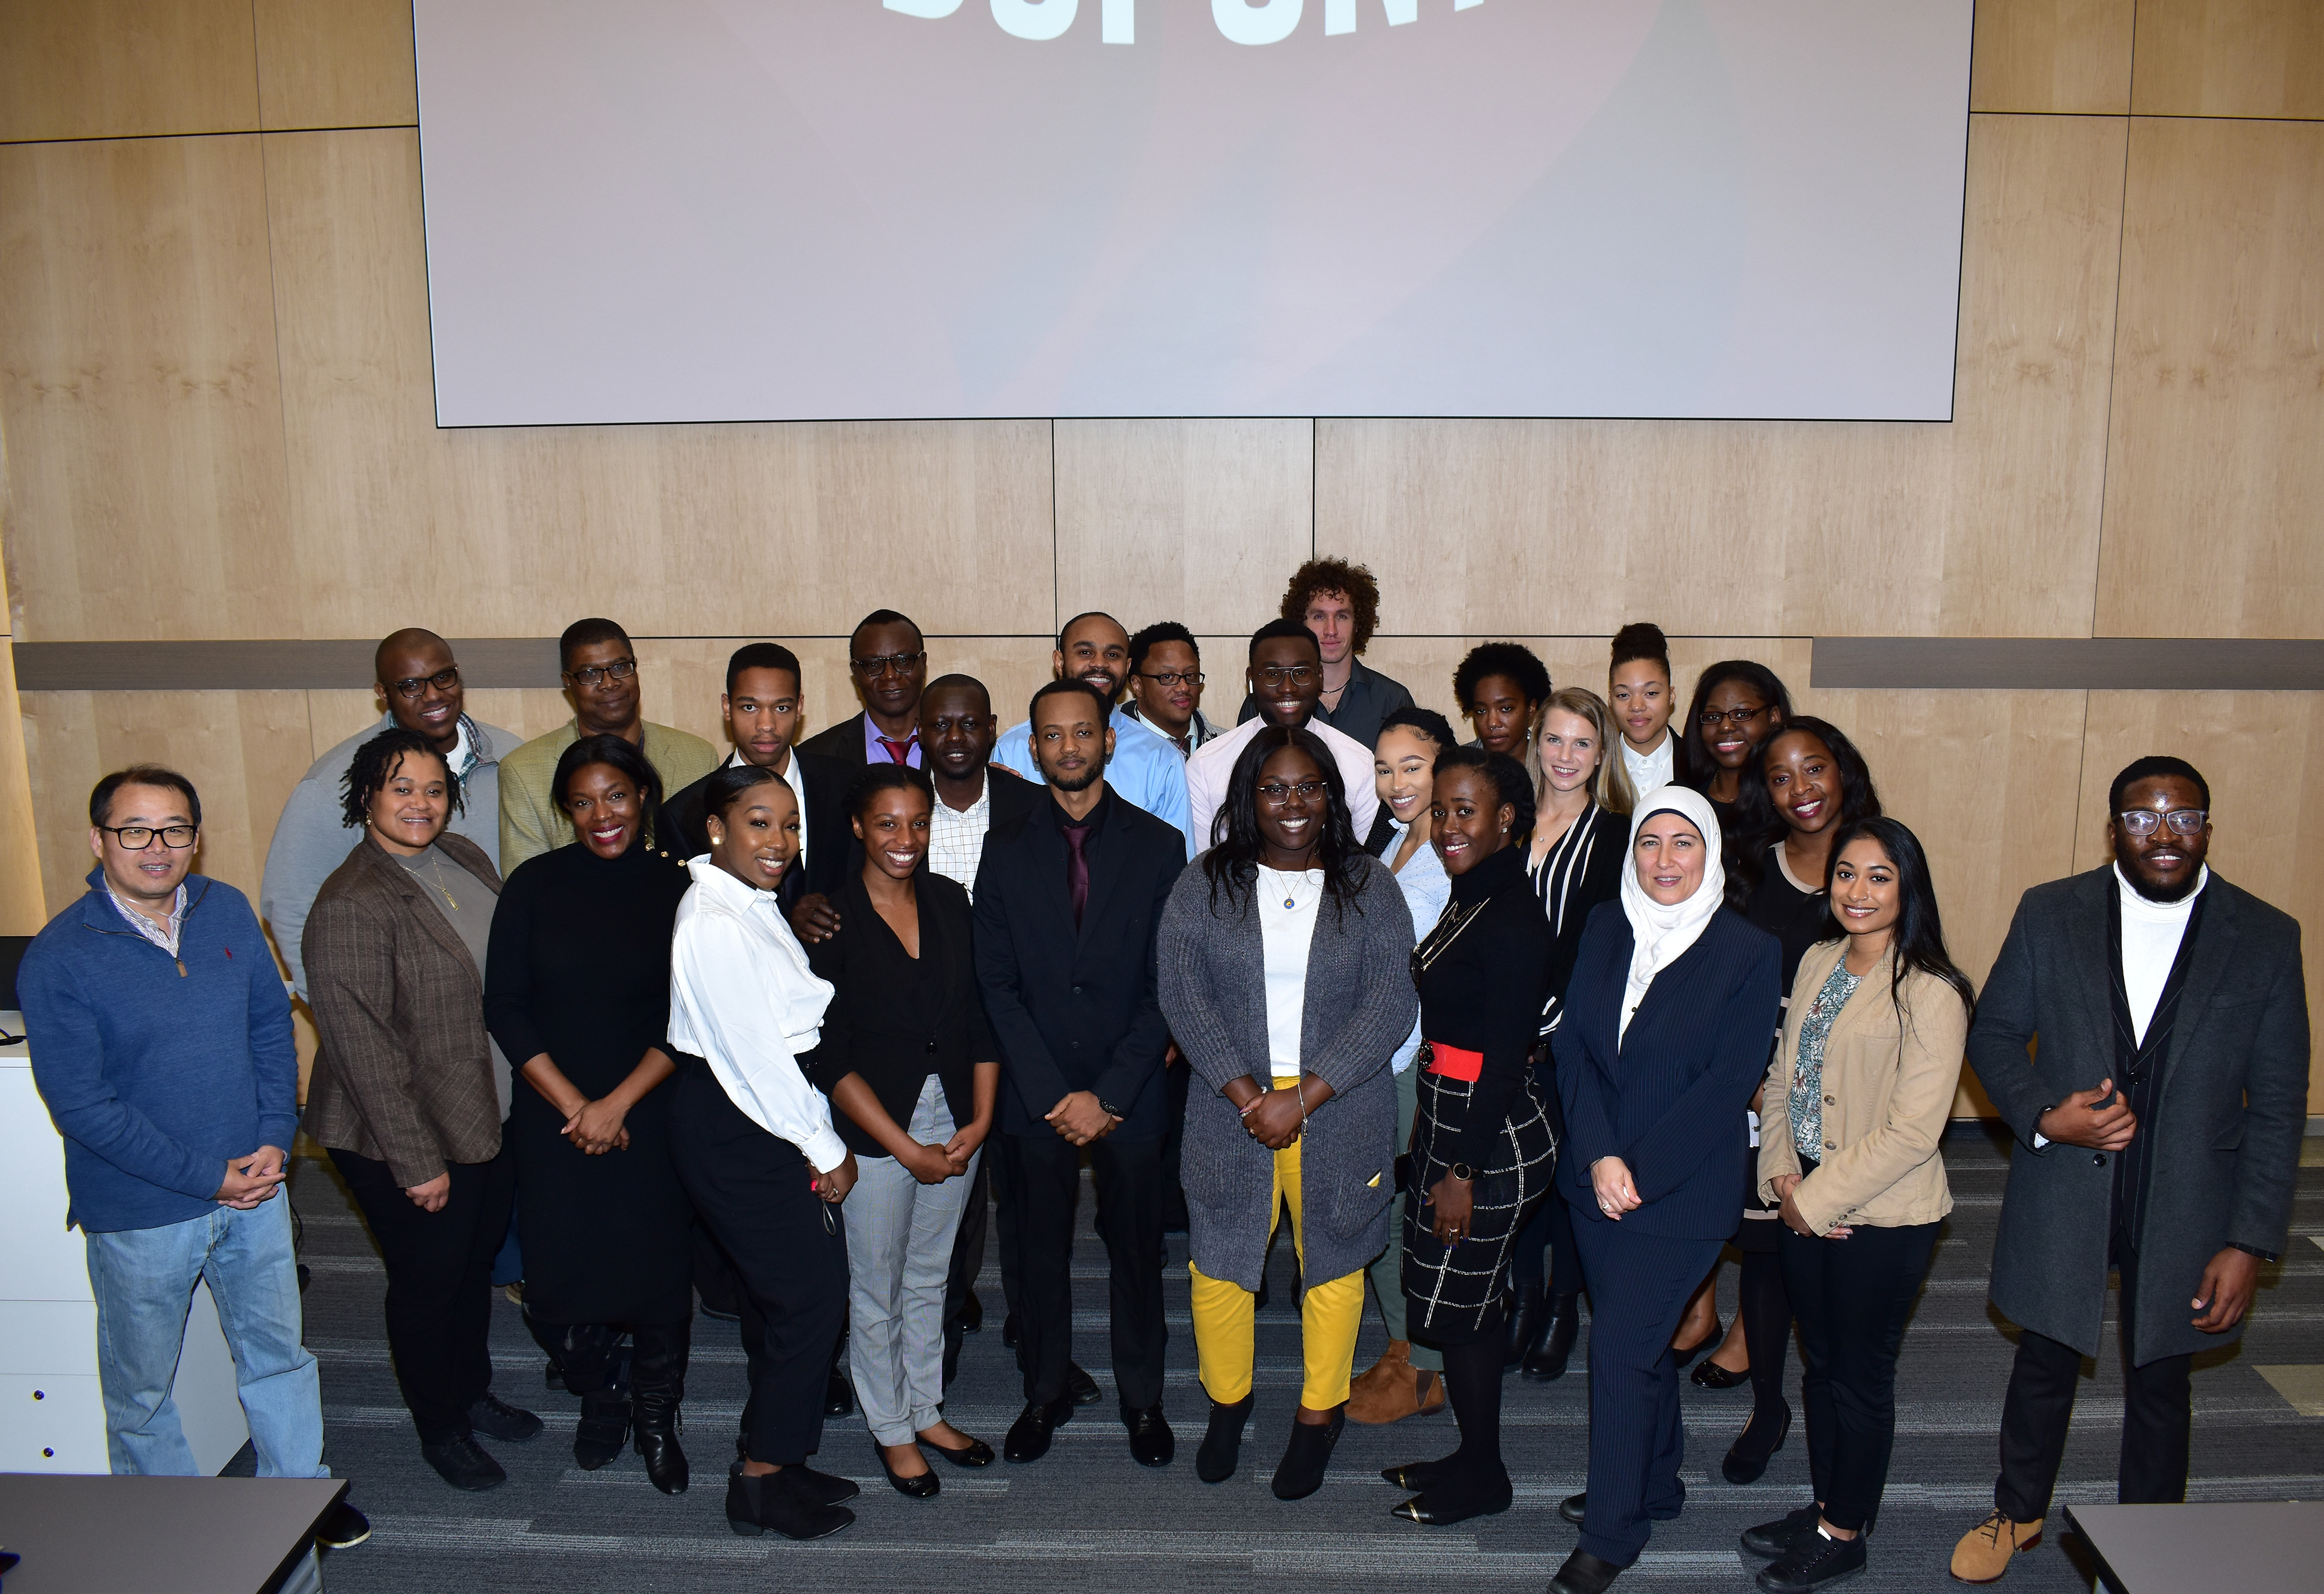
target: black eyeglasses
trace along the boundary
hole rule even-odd
[[[401,679],[388,683],[394,693],[406,700],[417,700],[425,689],[431,686],[441,691],[448,691],[459,684],[461,679],[458,668],[456,664],[429,676]]]
[[[142,851],[150,848],[155,836],[159,834],[166,848],[183,849],[195,844],[198,828],[189,823],[160,827],[136,826],[115,827],[97,826],[98,829],[115,838],[118,844],[126,850]]]
[[[1750,723],[1766,713],[1768,709],[1764,705],[1748,709],[1738,708],[1724,712],[1713,709],[1706,709],[1698,716],[1698,722],[1704,730],[1715,732],[1725,723],[1731,721],[1738,729],[1747,729]]]
[[[1324,795],[1328,791],[1327,783],[1320,780],[1306,780],[1292,784],[1277,782],[1264,783],[1257,787],[1258,796],[1271,805],[1279,806],[1295,795],[1303,802],[1310,802]]]
[[[1302,664],[1295,666],[1272,665],[1254,668],[1251,672],[1255,681],[1267,686],[1277,686],[1286,683],[1303,686],[1317,679],[1320,672],[1315,665]]]
[[[2131,811],[2118,814],[2116,819],[2126,834],[2140,838],[2153,836],[2165,822],[2173,834],[2190,837],[2201,833],[2208,822],[2208,811],[2200,809],[2181,809],[2164,812],[2150,810]]]
[[[1174,688],[1182,684],[1197,687],[1204,683],[1206,676],[1200,672],[1141,672],[1139,678],[1152,681],[1166,689]]]
[[[592,666],[567,672],[568,677],[586,687],[595,689],[608,680],[618,681],[630,680],[637,673],[638,666],[635,659],[624,659],[602,666]]]
[[[912,667],[927,658],[926,651],[862,658],[850,658],[851,668],[869,679],[890,673],[901,676],[908,674]]]

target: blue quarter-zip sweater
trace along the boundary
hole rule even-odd
[[[212,1209],[228,1161],[269,1145],[290,1150],[297,1124],[297,1064],[288,996],[254,913],[240,891],[204,876],[190,876],[177,959],[124,922],[106,890],[101,870],[91,870],[88,893],[50,922],[24,954],[17,979],[35,1082],[65,1143],[70,1223],[92,1233],[159,1228],[200,1217]]]

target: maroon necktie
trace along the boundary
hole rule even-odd
[[[881,746],[886,749],[892,764],[904,765],[908,763],[909,752],[917,741],[917,733],[913,733],[899,742],[882,736],[875,737]]]
[[[1076,931],[1081,927],[1089,891],[1089,872],[1084,848],[1088,832],[1087,826],[1061,826],[1068,848],[1066,880]]]

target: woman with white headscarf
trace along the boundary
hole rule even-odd
[[[1600,1594],[1644,1550],[1651,1520],[1677,1516],[1683,1501],[1678,1370],[1669,1343],[1689,1297],[1734,1228],[1733,1194],[1746,1150],[1733,1128],[1760,1080],[1779,993],[1779,944],[1724,906],[1720,825],[1709,800],[1690,789],[1668,784],[1646,794],[1635,810],[1618,901],[1595,909],[1585,930],[1554,1046],[1568,1132],[1559,1171],[1592,1305],[1589,1488],[1561,1506],[1584,1531],[1551,1587],[1558,1594]]]

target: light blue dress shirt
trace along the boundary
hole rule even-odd
[[[1117,706],[1109,718],[1115,735],[1115,747],[1104,776],[1114,791],[1133,804],[1185,834],[1190,822],[1185,761],[1173,744]],[[1038,784],[1044,780],[1031,755],[1029,720],[1011,727],[998,739],[991,759]]]

